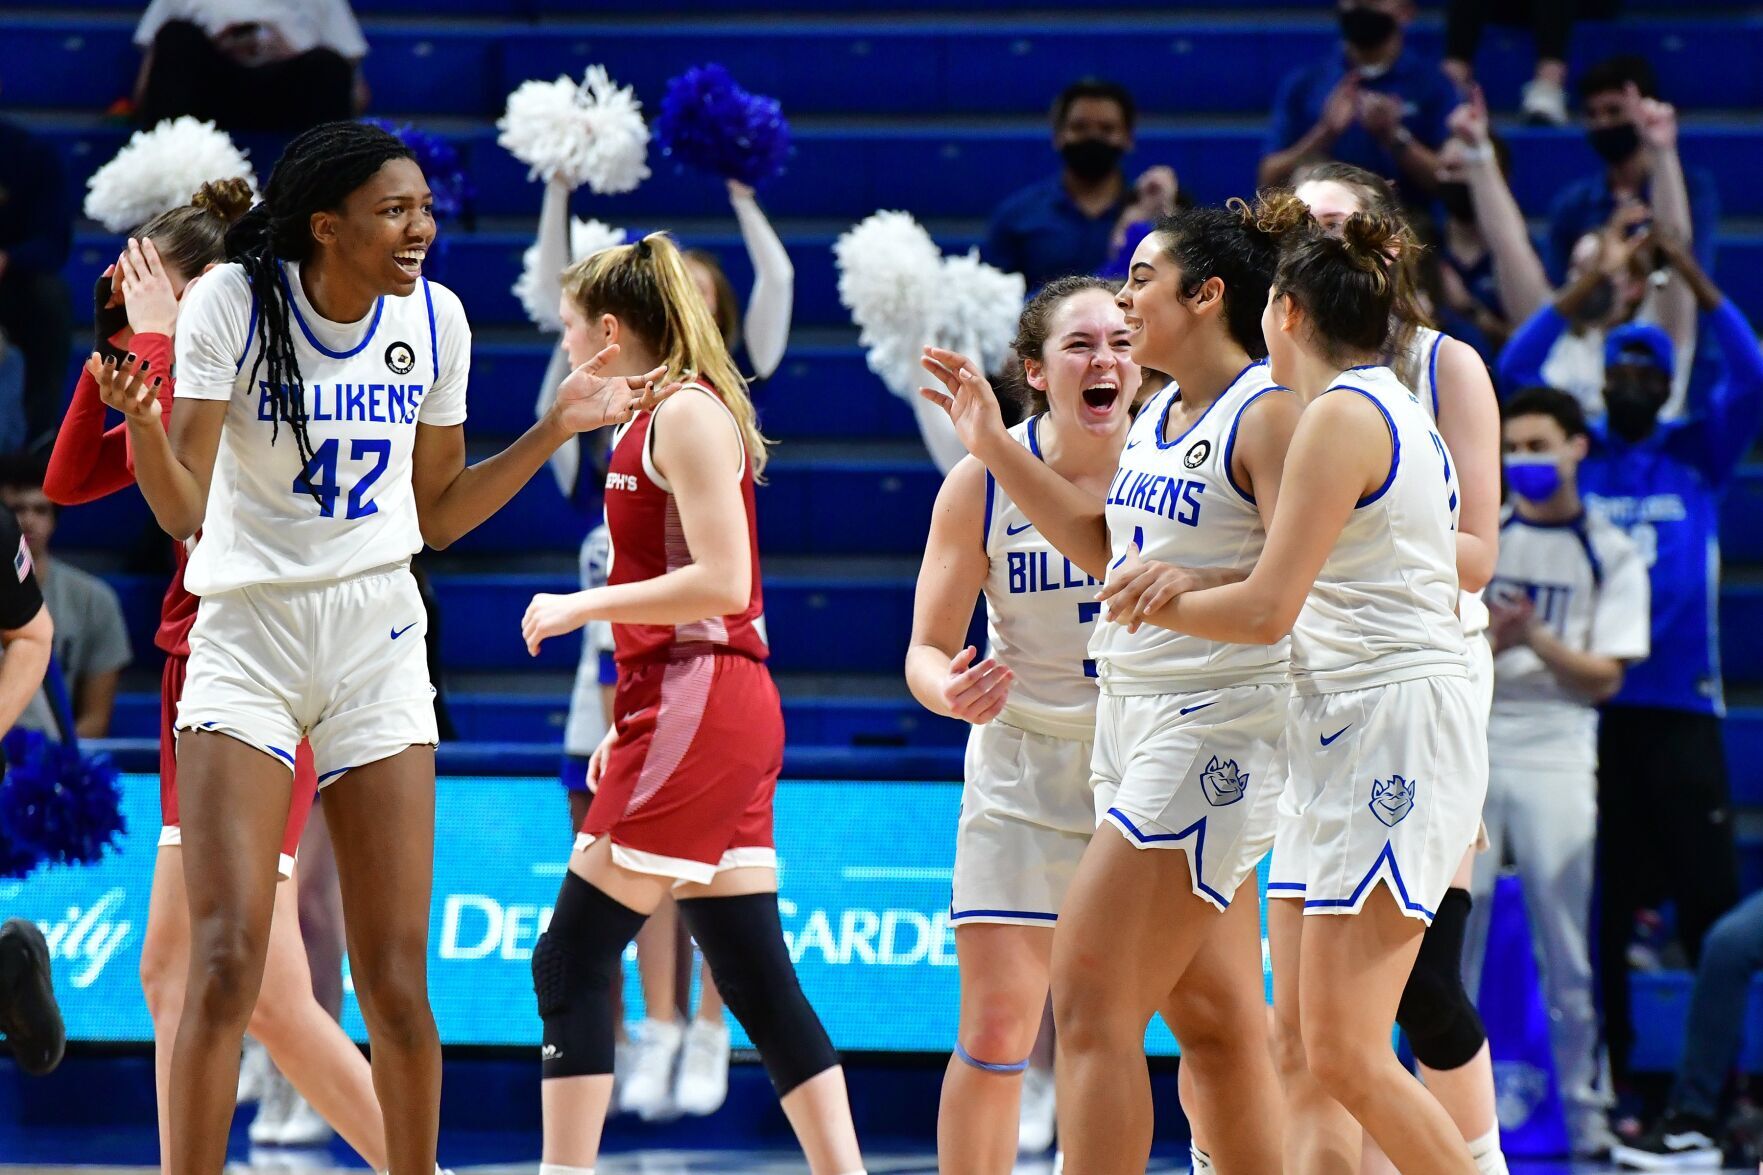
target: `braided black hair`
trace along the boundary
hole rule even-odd
[[[300,134],[289,144],[273,169],[261,202],[230,228],[226,237],[226,259],[240,264],[247,275],[257,308],[256,333],[262,342],[249,379],[255,384],[259,368],[264,370],[272,407],[272,445],[278,436],[280,422],[289,423],[304,470],[309,467],[315,456],[308,432],[304,387],[294,348],[289,306],[278,261],[304,262],[312,255],[315,243],[310,230],[311,217],[317,212],[338,209],[349,194],[367,182],[387,161],[415,156],[396,135],[363,123],[341,121],[322,124]],[[307,487],[316,500],[323,501],[316,487]]]

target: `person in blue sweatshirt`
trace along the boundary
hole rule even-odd
[[[1656,324],[1631,323],[1611,329],[1605,343],[1605,417],[1591,426],[1592,448],[1579,473],[1587,506],[1624,529],[1648,561],[1652,594],[1651,657],[1629,668],[1620,692],[1605,705],[1599,740],[1600,983],[1612,1071],[1621,1080],[1633,1041],[1626,956],[1637,908],[1673,900],[1683,945],[1693,963],[1708,929],[1739,897],[1721,719],[1725,712],[1719,651],[1719,503],[1763,422],[1763,352],[1746,318],[1709,279],[1690,250],[1676,239],[1654,235],[1661,257],[1688,286],[1702,315],[1702,346],[1716,345],[1724,361],[1712,385],[1691,390],[1684,416],[1662,421],[1659,414],[1670,397],[1676,359],[1670,336]]]

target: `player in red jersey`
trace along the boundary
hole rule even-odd
[[[747,391],[674,243],[661,233],[601,252],[566,270],[561,310],[572,364],[615,345],[608,373],[636,374],[660,367],[685,386],[653,411],[640,413],[614,434],[604,497],[614,556],[607,586],[574,594],[535,596],[522,623],[528,650],[595,619],[612,622],[618,671],[614,726],[589,762],[589,783],[596,787],[549,924],[532,957],[543,1034],[544,1150],[540,1175],[581,1175],[594,1169],[612,1083],[611,984],[627,944],[670,889],[730,1008],[755,1043],[814,1175],[848,1175],[862,1166],[839,1059],[798,984],[779,922],[771,807],[785,742],[779,698],[767,669],[753,489],[766,450]]]
[[[384,1169],[387,1159],[383,1121],[365,1058],[314,998],[297,915],[297,890],[291,879],[295,856],[317,789],[310,747],[300,745],[280,860],[283,883],[277,886],[266,970],[250,1029],[291,1081],[373,1168]],[[178,301],[193,279],[223,259],[225,227],[249,207],[252,192],[245,180],[206,182],[189,205],[167,211],[136,230],[136,241],[100,287],[99,347],[145,360],[149,371],[168,373],[160,388],[161,418],[169,428],[173,389],[170,374]],[[160,764],[162,823],[141,960],[141,980],[154,1030],[161,1155],[169,1156],[169,1086],[172,1046],[182,1014],[191,945],[191,924],[184,883],[173,727],[199,601],[182,584],[189,548],[178,542],[174,575],[165,594],[155,643],[166,655],[162,684]],[[51,454],[44,485],[46,495],[62,506],[92,501],[135,484],[126,423],[104,430],[105,409],[96,374],[83,371]]]

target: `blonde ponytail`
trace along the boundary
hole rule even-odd
[[[563,275],[563,290],[586,315],[611,314],[655,350],[670,379],[702,382],[714,390],[734,417],[757,480],[767,462],[769,441],[762,434],[746,382],[730,356],[725,341],[690,274],[682,253],[668,235],[657,231],[632,244],[604,249],[570,267]]]

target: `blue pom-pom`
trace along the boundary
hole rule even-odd
[[[0,743],[8,767],[0,782],[0,841],[10,842],[16,855],[33,852],[43,861],[62,864],[94,864],[124,831],[117,768],[107,754],[82,754],[77,749],[50,741],[39,731],[14,729]]]
[[[790,128],[776,100],[742,90],[722,65],[712,64],[689,69],[668,83],[653,130],[664,155],[713,174],[754,186],[783,172],[790,152]]]
[[[458,216],[467,202],[475,198],[475,189],[456,149],[445,140],[407,123],[396,124],[384,119],[366,119],[367,123],[394,134],[410,149],[429,184],[433,199],[434,212],[437,219],[448,219]]]

